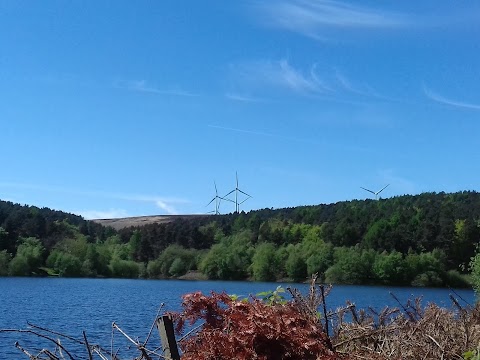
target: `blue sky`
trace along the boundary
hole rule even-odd
[[[190,214],[210,212],[214,207],[205,207],[215,194],[214,180],[222,196],[235,187],[235,174],[238,170],[239,188],[253,196],[240,209],[278,208],[367,198],[371,195],[359,187],[377,190],[390,183],[383,197],[434,191],[480,190],[478,184],[480,172],[480,3],[473,1],[368,1],[344,2],[324,0],[206,1],[33,1],[7,0],[0,3],[0,150],[1,154],[0,199],[82,214],[88,218],[165,214]],[[221,203],[220,212],[234,211],[232,203]]]

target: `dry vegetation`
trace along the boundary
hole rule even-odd
[[[210,215],[153,215],[151,216],[142,216],[121,218],[105,219],[97,219],[93,220],[94,222],[102,225],[107,227],[111,227],[116,230],[120,230],[125,228],[134,227],[140,227],[146,225],[153,224],[157,224],[168,223],[173,221],[177,219],[190,219],[194,217],[212,216]]]
[[[189,294],[184,297],[184,311],[176,315],[180,330],[184,321],[204,320],[204,325],[197,333],[180,342],[180,346],[185,353],[185,359],[307,359],[461,359],[474,358],[480,342],[480,306],[461,305],[452,295],[452,309],[445,309],[433,304],[422,307],[421,300],[417,299],[395,308],[385,308],[380,312],[370,309],[357,311],[354,304],[347,303],[346,307],[327,313],[325,299],[330,289],[314,283],[314,278],[308,295],[304,296],[294,289],[289,289],[294,301],[284,302],[274,293],[266,302],[253,298],[248,301],[232,299],[225,294],[215,294],[205,296],[199,293]]]
[[[463,307],[452,297],[454,308],[450,309],[441,308],[434,304],[429,304],[423,309],[419,299],[408,303],[400,308],[386,308],[378,313],[372,309],[357,312],[353,306],[347,311],[351,313],[352,321],[346,322],[342,319],[347,310],[341,310],[333,339],[335,350],[341,353],[348,354],[355,358],[396,359],[464,359],[465,353],[478,347],[480,339],[480,307]]]

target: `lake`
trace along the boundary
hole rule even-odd
[[[246,296],[269,290],[274,290],[278,285],[295,287],[305,293],[309,285],[282,283],[202,281],[156,280],[98,279],[35,278],[0,278],[0,329],[26,329],[27,321],[81,339],[83,329],[87,333],[89,341],[110,349],[112,329],[111,324],[115,322],[131,336],[143,340],[147,335],[159,307],[163,302],[165,311],[180,310],[181,295],[189,292],[200,291],[207,293],[214,291]],[[408,298],[423,296],[424,303],[433,302],[446,307],[450,306],[449,294],[461,297],[470,303],[474,304],[474,294],[472,290],[459,290],[400,287],[347,286],[336,285],[327,299],[327,307],[331,310],[343,305],[347,299],[353,302],[360,308],[369,306],[380,309],[387,305],[392,306],[398,305],[390,295],[391,291],[404,303]],[[46,347],[53,348],[32,335],[13,333],[0,333],[0,359],[28,359],[13,346],[16,340],[27,349],[32,349]],[[124,349],[127,344],[118,333],[114,336],[115,347]],[[155,341],[159,337],[155,334]]]

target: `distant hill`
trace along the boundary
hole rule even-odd
[[[149,216],[142,216],[121,218],[107,219],[97,219],[91,220],[94,222],[103,225],[101,226],[111,227],[116,230],[120,230],[125,228],[134,227],[140,227],[145,225],[158,224],[163,224],[171,222],[176,220],[181,219],[187,220],[195,218],[203,218],[210,217],[213,215],[153,215]]]
[[[317,272],[333,283],[441,286],[464,283],[461,276],[468,272],[470,261],[480,240],[480,193],[472,190],[454,193],[426,193],[375,200],[355,200],[326,204],[278,209],[264,209],[225,215],[165,215],[88,221],[78,216],[48,209],[21,205],[0,201],[0,275],[38,275],[40,271],[49,271],[60,276],[157,277],[182,276],[188,271],[201,271],[207,278],[233,280],[251,278],[263,281],[272,281],[286,277],[301,281],[311,274]]]

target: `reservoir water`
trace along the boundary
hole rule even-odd
[[[274,289],[279,285],[295,287],[305,293],[309,285],[281,283],[160,280],[93,279],[39,278],[0,278],[0,329],[26,329],[28,322],[60,332],[80,339],[84,329],[90,341],[110,350],[112,337],[112,323],[116,322],[124,331],[134,338],[145,339],[159,307],[164,302],[164,311],[174,311],[180,309],[182,295],[194,291],[201,291],[207,294],[211,291],[224,292],[244,296]],[[399,306],[390,294],[392,291],[403,304],[410,298],[423,296],[423,304],[434,302],[441,306],[451,307],[450,294],[474,304],[474,294],[472,290],[395,287],[354,286],[336,285],[327,299],[327,307],[332,310],[342,306],[349,300],[361,308],[371,307],[380,309],[386,306]],[[28,350],[54,347],[31,334],[10,333],[0,333],[0,359],[28,359],[14,346],[15,340]],[[114,334],[114,347],[119,348],[125,353],[128,343],[118,334]]]

